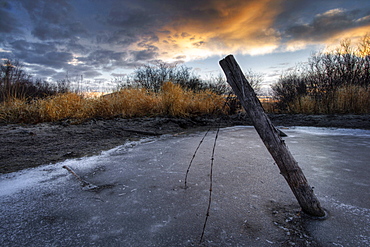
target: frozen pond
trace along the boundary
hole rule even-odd
[[[188,177],[188,189],[184,190],[184,177],[191,158],[205,132],[175,136],[166,136],[129,143],[93,157],[69,160],[64,162],[0,176],[0,246],[198,246],[208,203],[210,162],[215,131],[210,131],[206,137],[195,158]],[[329,211],[330,217],[322,222],[298,217],[299,206],[289,188],[254,129],[250,127],[221,128],[217,142],[214,163],[212,204],[202,246],[272,246],[314,244],[321,246],[370,246],[370,130],[360,130],[299,127],[282,130],[289,135],[284,140],[298,162],[324,208]],[[82,190],[78,180],[61,166],[68,165],[87,181],[97,185],[106,185],[102,190],[95,192]]]

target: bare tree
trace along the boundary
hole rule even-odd
[[[192,73],[191,68],[184,66],[180,66],[160,62],[153,65],[144,65],[136,69],[133,74],[132,79],[133,83],[140,87],[156,92],[158,92],[162,86],[164,82],[170,81],[176,84],[180,85],[184,88],[195,90],[200,90],[204,88],[204,84],[202,82],[200,78]]]
[[[334,50],[327,52],[320,52],[311,56],[305,68],[298,69],[281,76],[278,82],[272,86],[273,93],[278,102],[277,107],[281,110],[286,111],[290,111],[289,104],[296,100],[300,101],[302,97],[308,96],[315,101],[315,112],[326,113],[333,113],[335,108],[334,99],[337,92],[340,88],[352,86],[368,87],[370,83],[370,56],[368,53],[370,49],[370,39],[366,35],[356,49],[351,46],[351,41],[347,39],[342,41],[340,46]]]
[[[263,80],[263,74],[255,72],[250,69],[244,73],[244,75],[257,95],[260,93],[261,93],[261,88]]]
[[[0,67],[0,102],[9,100],[15,98],[27,99],[40,98],[55,94],[60,92],[64,92],[68,89],[67,85],[63,84],[58,84],[50,83],[46,81],[39,79],[34,80],[31,75],[26,72],[23,68],[22,64],[18,61],[6,60]]]

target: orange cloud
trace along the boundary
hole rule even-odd
[[[347,29],[336,33],[327,38],[323,40],[316,40],[318,41],[310,40],[292,40],[286,44],[286,51],[295,51],[299,50],[304,49],[309,45],[318,45],[325,46],[325,51],[331,51],[339,47],[341,42],[346,39],[351,40],[351,44],[355,47],[362,41],[363,37],[367,34],[369,35],[370,25],[364,26]]]
[[[158,42],[152,43],[162,51],[160,58],[167,61],[180,56],[184,57],[184,61],[203,58],[215,55],[220,55],[237,52],[239,53],[257,55],[271,52],[279,46],[279,33],[272,28],[273,23],[276,17],[280,12],[280,0],[257,0],[255,1],[215,1],[213,6],[207,6],[198,10],[203,11],[209,10],[214,14],[205,18],[190,17],[186,19],[181,19],[175,20],[169,23],[156,33],[159,38]]]
[[[370,31],[370,25],[366,26],[365,26],[353,28],[346,30],[345,30],[334,35],[325,41],[325,43],[329,46],[338,46],[342,40],[346,39],[350,39],[354,45],[358,44],[366,34],[370,34],[369,29]]]

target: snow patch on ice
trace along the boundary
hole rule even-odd
[[[26,189],[30,189],[39,186],[43,186],[42,181],[50,180],[54,177],[55,178],[54,182],[63,178],[62,174],[67,174],[67,171],[66,171],[60,167],[56,167],[57,163],[52,165],[48,165],[35,168],[28,169],[17,172],[6,174],[0,176],[0,196],[4,196],[14,194]]]
[[[69,172],[61,167],[66,166],[78,169],[80,171],[93,168],[98,165],[101,159],[105,159],[117,153],[120,154],[131,151],[136,146],[143,143],[148,143],[153,141],[153,138],[144,138],[137,141],[128,142],[123,145],[114,148],[103,152],[100,155],[66,160],[62,162],[54,164],[45,165],[7,174],[0,175],[0,196],[5,196],[14,194],[29,189],[33,189],[45,186],[54,186],[62,182],[64,182]]]

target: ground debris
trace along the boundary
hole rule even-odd
[[[306,228],[306,221],[311,219],[303,216],[298,205],[281,205],[275,201],[271,201],[272,206],[269,207],[273,220],[273,224],[278,228],[282,230],[285,236],[279,241],[281,246],[317,247],[320,246],[310,234]]]
[[[86,191],[100,192],[101,190],[114,187],[116,185],[112,184],[96,185],[95,185],[83,179],[77,174],[69,167],[67,166],[63,166],[63,168],[67,170],[78,179],[81,183],[82,189]]]

